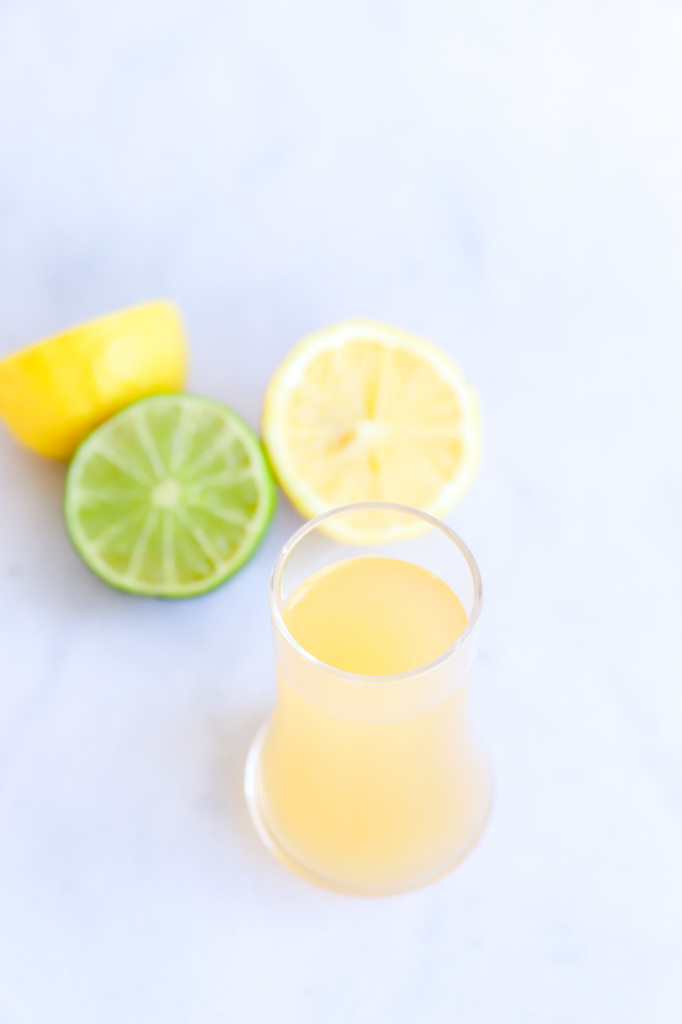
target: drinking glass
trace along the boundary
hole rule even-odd
[[[408,507],[384,503],[365,503],[332,510],[305,524],[285,543],[274,564],[269,593],[274,638],[277,699],[273,714],[257,734],[246,761],[245,792],[251,816],[262,841],[284,864],[310,880],[337,890],[366,895],[385,895],[425,885],[453,868],[472,848],[486,824],[492,797],[490,761],[471,728],[468,706],[482,596],[480,573],[471,552],[455,532],[434,517]],[[298,642],[287,626],[287,602],[314,574],[349,559],[395,558],[437,576],[457,596],[466,616],[464,629],[454,643],[432,660],[404,672],[367,676],[324,663]],[[339,636],[338,642],[352,644],[353,637]]]

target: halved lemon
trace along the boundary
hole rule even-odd
[[[154,393],[179,391],[183,386],[186,372],[187,348],[182,322],[177,308],[169,302],[156,301],[101,317],[49,338],[0,360],[0,415],[14,435],[29,448],[56,459],[69,459],[80,442],[96,427],[120,409],[140,398]]]
[[[442,518],[468,489],[477,471],[481,447],[479,411],[475,392],[462,373],[445,352],[419,337],[370,320],[349,320],[310,334],[301,340],[279,366],[266,389],[262,427],[264,443],[280,484],[294,505],[308,518],[334,507],[359,502],[391,502],[415,507]],[[376,515],[367,526],[367,534],[375,533]],[[367,539],[360,527],[354,540]]]

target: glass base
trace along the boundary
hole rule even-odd
[[[295,851],[288,850],[274,834],[263,811],[260,795],[260,761],[262,747],[271,722],[266,721],[256,735],[249,750],[245,765],[244,788],[247,806],[256,831],[266,848],[285,866],[308,881],[330,890],[351,895],[373,897],[387,896],[409,891],[428,885],[447,874],[463,861],[477,843],[485,828],[490,814],[493,792],[492,773],[489,761],[485,758],[485,768],[487,775],[487,798],[482,805],[480,820],[472,830],[469,840],[459,847],[451,860],[437,865],[434,869],[420,875],[406,878],[397,883],[382,886],[374,883],[366,886],[357,883],[326,875],[311,868],[296,857]]]

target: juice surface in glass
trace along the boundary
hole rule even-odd
[[[355,891],[390,891],[427,881],[452,867],[472,846],[487,817],[490,786],[488,764],[469,732],[467,711],[468,677],[449,688],[433,684],[438,673],[414,674],[449,650],[467,626],[467,616],[457,596],[442,580],[422,566],[394,558],[365,556],[338,561],[313,573],[291,595],[283,611],[284,623],[296,642],[323,665],[277,659],[278,698],[272,721],[263,741],[260,759],[259,801],[264,821],[277,846],[304,870]],[[334,679],[324,670],[325,664],[357,676]]]
[[[320,661],[339,669],[361,675],[390,675],[410,671],[436,659],[454,644],[466,626],[467,617],[460,601],[448,586],[434,574],[421,566],[395,558],[375,557],[359,557],[338,562],[318,571],[301,584],[289,600],[284,611],[284,621],[297,642]]]

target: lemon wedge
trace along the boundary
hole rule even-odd
[[[371,321],[355,319],[331,326],[304,337],[278,367],[267,388],[261,429],[267,452],[283,490],[302,514],[310,518],[335,507],[360,502],[389,502],[412,506],[441,518],[462,496],[476,475],[480,454],[480,420],[475,392],[449,356],[436,346],[412,334]],[[359,527],[353,540],[364,540]]]
[[[173,392],[183,388],[187,358],[184,330],[177,308],[169,302],[156,301],[105,316],[73,328],[13,354],[0,361],[0,415],[16,438],[33,450],[58,459],[69,459],[81,441],[97,426],[123,407],[142,397],[159,392]]]

